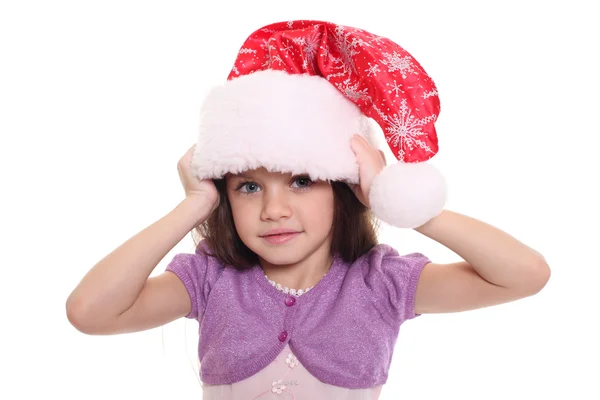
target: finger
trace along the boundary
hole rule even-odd
[[[353,141],[356,145],[355,152],[361,152],[374,154],[377,150],[367,141],[367,139],[360,135],[356,134],[353,137]]]
[[[367,147],[370,147],[370,143],[368,141],[364,136],[357,134],[355,134],[356,139],[363,145]]]
[[[364,143],[361,142],[359,135],[354,135],[351,141],[351,148],[357,157],[365,150],[364,147]]]
[[[370,143],[365,137],[358,135],[360,137],[361,141],[364,146],[370,153],[374,155],[374,154],[378,153],[378,155],[384,162],[386,165],[385,156],[382,151],[375,146]]]
[[[383,161],[384,165],[388,165],[387,164],[384,152],[382,150],[378,150],[379,154],[380,154],[381,158]]]

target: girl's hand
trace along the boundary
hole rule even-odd
[[[179,176],[185,192],[186,198],[190,198],[197,199],[210,207],[211,212],[216,208],[219,202],[219,195],[212,179],[207,179],[201,180],[197,177],[192,175],[191,168],[192,157],[195,149],[195,145],[193,145],[178,162],[177,167]]]
[[[351,141],[351,147],[356,156],[359,167],[359,185],[350,185],[356,196],[365,206],[370,208],[369,200],[369,196],[371,185],[375,177],[386,165],[385,157],[383,152],[375,148],[363,137],[355,134]]]

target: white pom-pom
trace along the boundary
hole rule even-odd
[[[372,212],[381,220],[393,226],[400,228],[417,228],[441,213],[446,202],[447,194],[447,185],[443,176],[433,165],[425,163],[408,163],[398,162],[384,168],[374,179],[370,189],[369,200]]]

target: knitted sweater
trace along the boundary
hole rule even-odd
[[[201,241],[194,254],[181,253],[176,255],[165,269],[174,273],[182,280],[190,296],[192,308],[186,318],[195,319],[199,322],[199,339],[198,348],[201,381],[209,385],[228,385],[251,377],[267,367],[286,349],[290,349],[301,365],[312,375],[324,383],[350,389],[371,388],[386,383],[396,340],[402,323],[420,315],[414,313],[415,290],[421,270],[430,260],[420,252],[401,255],[389,245],[379,244],[352,263],[347,263],[335,255],[330,271],[309,291],[297,297],[279,291],[268,282],[259,264],[243,272],[222,264],[216,258],[201,253],[206,244]]]

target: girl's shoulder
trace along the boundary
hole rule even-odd
[[[203,284],[210,284],[216,282],[220,277],[226,267],[213,255],[205,240],[197,244],[193,253],[179,253],[174,256],[165,269],[175,273],[183,279]]]
[[[389,311],[394,318],[401,322],[419,316],[413,312],[417,284],[423,267],[432,261],[421,252],[400,252],[395,248],[387,244],[378,244],[356,261],[354,270],[355,282],[370,292],[369,298]]]
[[[401,251],[391,245],[384,243],[379,243],[358,259],[366,259],[370,263],[380,263],[384,262],[420,260],[429,259],[423,253],[415,251],[411,252]]]
[[[414,280],[418,278],[423,267],[432,261],[427,256],[419,252],[404,252],[400,253],[397,249],[387,244],[378,244],[354,262],[352,266],[355,272],[362,274],[361,278],[370,286],[376,282],[387,285],[392,284],[395,286],[415,283]]]
[[[191,299],[192,307],[190,313],[185,317],[195,319],[202,315],[208,300],[208,296],[223,274],[225,267],[216,257],[210,255],[211,253],[206,243],[200,242],[196,247],[193,253],[177,253],[168,264],[165,270],[173,273],[178,276],[185,286]]]

